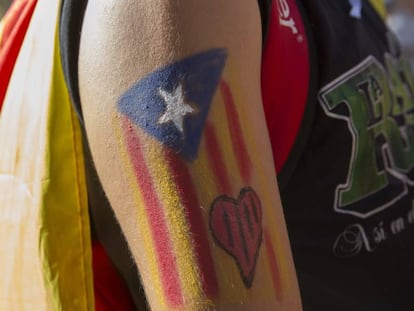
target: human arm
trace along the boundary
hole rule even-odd
[[[148,300],[153,310],[181,309],[186,310],[220,309],[225,310],[298,310],[300,306],[297,284],[278,192],[270,145],[261,103],[260,86],[261,38],[259,10],[255,1],[236,1],[121,1],[106,0],[89,3],[84,22],[80,51],[79,72],[82,106],[89,143],[101,182],[123,230],[140,272]]]

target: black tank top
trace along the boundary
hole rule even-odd
[[[311,65],[318,68],[306,106],[305,121],[296,140],[301,143],[291,150],[287,162],[290,166],[279,185],[304,307],[304,311],[397,311],[414,310],[414,221],[413,198],[414,172],[414,80],[400,53],[398,44],[368,1],[329,0],[297,1],[277,0],[272,5],[299,5],[308,29],[311,53],[317,56]],[[139,286],[136,267],[132,265],[123,235],[100,185],[86,144],[86,155],[90,207],[98,238],[126,281],[135,301],[139,301]],[[75,107],[81,117],[77,77],[77,58],[83,11],[87,1],[64,0],[62,11],[60,36],[65,74]],[[265,34],[267,27],[282,27],[280,20],[269,20],[270,1],[259,1]],[[275,85],[274,92],[295,92],[294,88],[280,89]],[[264,102],[266,115],[271,113],[272,105]],[[287,102],[278,104],[288,105],[303,104]],[[270,136],[275,135],[269,125]]]
[[[289,178],[280,187],[282,200],[304,306],[305,310],[336,310],[340,311],[369,310],[414,310],[414,212],[413,208],[414,146],[414,81],[408,62],[402,57],[396,38],[389,31],[368,1],[362,1],[359,9],[359,1],[317,0],[303,1],[315,40],[318,72],[317,98],[313,102],[313,121],[305,132],[309,135]]]

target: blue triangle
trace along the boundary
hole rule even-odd
[[[227,56],[226,49],[213,49],[187,58],[154,71],[139,81],[121,96],[118,102],[118,110],[125,115],[135,124],[146,132],[174,150],[188,161],[192,161],[196,158],[202,134],[212,100],[220,80]],[[198,112],[185,115],[183,121],[183,133],[179,130],[173,122],[160,123],[159,119],[166,112],[167,105],[159,90],[172,94],[180,84],[182,86],[186,104],[190,105]]]

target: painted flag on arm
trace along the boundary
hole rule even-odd
[[[266,302],[265,295],[269,300],[282,299],[277,259],[279,254],[274,249],[275,228],[267,229],[262,227],[261,217],[252,217],[263,213],[274,215],[268,196],[262,203],[251,199],[258,195],[244,186],[252,185],[254,160],[259,161],[260,147],[253,154],[246,138],[249,130],[243,120],[229,85],[221,75],[228,59],[224,49],[213,49],[187,58],[156,70],[136,83],[120,97],[117,107],[122,116],[122,148],[126,149],[128,156],[125,160],[133,173],[129,178],[131,187],[136,189],[136,201],[140,234],[144,241],[145,255],[149,268],[148,279],[143,275],[144,283],[150,283],[161,305],[175,309],[194,302],[201,303],[195,309],[204,309],[212,300],[230,305],[245,300]],[[266,271],[259,287],[252,286],[262,241],[262,233],[266,250],[271,256],[261,257],[260,271]],[[231,236],[240,245],[231,245],[225,241]],[[260,184],[266,186],[263,180]]]
[[[157,298],[164,305],[170,307],[179,307],[191,301],[205,301],[217,294],[218,286],[205,224],[195,188],[187,164],[195,160],[212,100],[220,81],[227,56],[226,50],[216,49],[195,55],[157,70],[145,77],[134,85],[119,99],[118,109],[124,116],[123,133],[131,164],[135,173],[135,182],[139,189],[138,202],[146,212],[138,220],[140,229],[146,231],[148,240],[145,244],[153,248],[154,252],[149,251],[148,255],[152,268],[152,283],[159,284],[161,289]],[[160,150],[159,143],[163,146],[161,154],[149,151],[149,144],[143,142],[147,135],[155,139],[150,140],[156,145],[155,149]]]
[[[217,49],[193,56],[155,71],[141,80],[119,99],[118,110],[127,116],[135,124],[189,161],[193,161],[196,157],[205,123],[213,96],[219,83],[227,55],[225,50]]]

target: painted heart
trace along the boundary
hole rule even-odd
[[[210,228],[213,236],[218,244],[229,254],[234,258],[239,268],[242,279],[246,287],[251,287],[254,277],[256,263],[262,239],[262,209],[260,200],[254,189],[247,187],[241,190],[238,198],[236,199],[224,195],[216,198],[211,207],[210,212]]]

